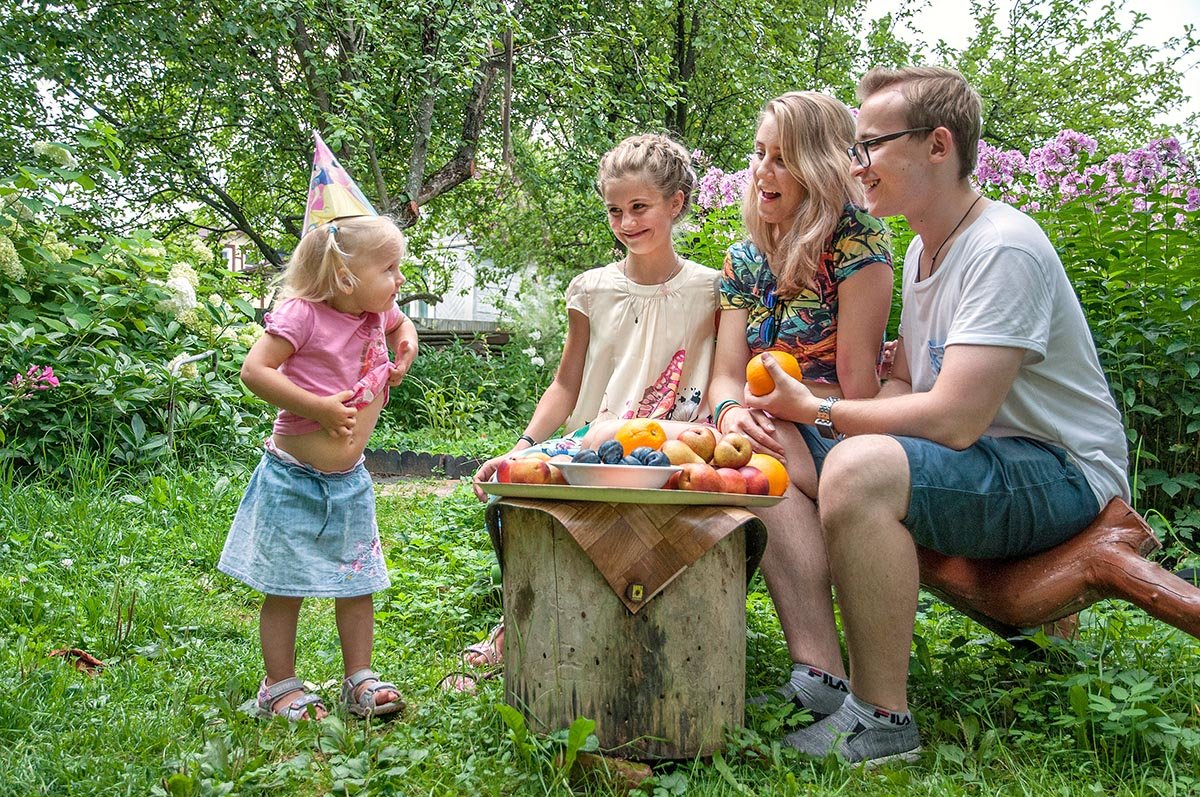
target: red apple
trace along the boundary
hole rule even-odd
[[[686,444],[704,463],[712,459],[717,440],[713,429],[707,426],[692,426],[683,430],[678,436],[678,440]]]
[[[768,495],[770,488],[769,480],[758,468],[748,465],[739,469],[739,471],[744,478],[746,483],[746,493],[754,495]]]
[[[729,468],[718,468],[716,471],[720,477],[723,485],[722,492],[730,493],[743,494],[747,493],[747,485],[746,480],[740,470]]]
[[[693,463],[683,465],[678,480],[678,489],[691,491],[714,492],[723,492],[723,482],[715,469],[706,464],[697,464]]]
[[[750,440],[742,434],[735,432],[730,432],[722,437],[718,442],[713,453],[712,463],[715,467],[736,469],[746,466],[749,462],[753,452]]]
[[[509,460],[508,475],[511,483],[534,484],[551,484],[553,479],[550,468],[546,462],[534,457],[517,457]]]
[[[674,471],[668,479],[663,488],[664,489],[679,489],[679,478],[682,471]]]
[[[660,451],[667,456],[672,465],[695,464],[705,464],[706,460],[702,459],[694,450],[685,443],[678,439],[674,440],[668,440],[663,443]]]

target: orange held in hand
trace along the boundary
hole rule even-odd
[[[754,453],[750,459],[749,466],[756,468],[766,476],[769,484],[769,496],[781,496],[786,490],[790,480],[786,468],[779,460],[768,454],[762,453]]]
[[[614,439],[621,443],[625,456],[629,455],[634,449],[645,446],[658,451],[666,440],[666,435],[662,426],[656,421],[649,419],[641,418],[639,419],[631,419],[623,424],[614,435]]]
[[[746,381],[752,395],[761,396],[772,392],[775,388],[775,383],[763,364],[762,360],[763,356],[772,356],[777,364],[789,375],[798,380],[802,379],[802,372],[799,364],[795,357],[789,353],[781,351],[770,351],[761,353],[752,358],[747,365],[746,372]]]

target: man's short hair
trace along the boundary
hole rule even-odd
[[[875,68],[867,72],[858,83],[856,95],[860,104],[870,97],[886,89],[896,88],[907,102],[907,126],[911,128],[928,127],[945,127],[951,132],[959,153],[959,178],[966,178],[975,170],[982,122],[980,96],[967,82],[961,73],[951,69],[936,67],[907,67],[898,69]]]

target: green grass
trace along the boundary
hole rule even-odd
[[[615,793],[606,784],[567,783],[555,762],[562,738],[515,741],[496,706],[503,696],[499,681],[488,682],[478,695],[448,695],[435,687],[464,644],[478,640],[501,613],[481,507],[464,486],[442,499],[420,492],[379,499],[379,515],[394,586],[379,596],[375,667],[400,685],[412,707],[400,722],[371,725],[334,718],[318,724],[261,723],[237,710],[253,694],[260,675],[256,594],[214,569],[248,472],[247,462],[208,462],[129,478],[80,458],[66,478],[27,483],[0,472],[0,756],[0,795],[291,794],[522,795]],[[916,765],[863,774],[831,762],[807,761],[778,744],[791,719],[771,710],[754,713],[720,759],[659,766],[645,795],[917,794],[1120,795],[1200,793],[1200,643],[1129,608],[1104,604],[1085,614],[1081,640],[1068,644],[1044,640],[1038,656],[1019,653],[943,605],[931,602],[919,618],[912,667],[912,698],[927,752]],[[773,687],[787,668],[786,650],[765,592],[757,581],[749,598],[748,691]],[[340,660],[330,601],[309,601],[302,616],[298,661],[301,676],[319,683],[339,678]],[[48,652],[61,647],[82,647],[109,665],[91,678]]]

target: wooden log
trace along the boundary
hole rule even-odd
[[[917,548],[923,587],[1004,637],[1012,637],[1022,629],[1046,624],[1080,611],[1098,600],[1114,597],[1133,603],[1157,618],[1200,639],[1200,589],[1144,558],[1160,546],[1146,522],[1123,501],[1115,497],[1090,526],[1073,538],[1049,550],[1019,559],[1006,560],[953,558],[925,548]]]
[[[557,519],[532,507],[499,505],[503,534],[505,636],[505,699],[524,713],[533,729],[544,733],[567,727],[578,715],[594,719],[601,747],[631,758],[692,758],[721,750],[725,727],[740,727],[744,720],[746,556],[742,527],[721,539],[634,615],[627,609],[573,537]]]

